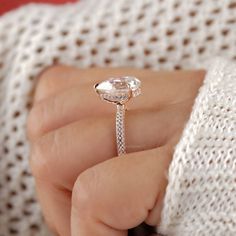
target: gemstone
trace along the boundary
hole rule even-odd
[[[138,96],[141,92],[141,82],[135,77],[129,76],[125,76],[123,77],[111,78],[95,85],[95,89],[102,99],[106,100],[106,101],[118,104],[123,104],[129,100],[132,97]]]

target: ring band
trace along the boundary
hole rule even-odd
[[[110,103],[116,104],[117,109],[116,116],[116,135],[117,151],[118,157],[126,153],[125,132],[125,104],[133,97],[135,97],[141,94],[141,82],[137,78],[130,76],[124,76],[126,77],[111,78],[107,80],[97,84],[94,86],[95,90],[102,100],[104,100]]]
[[[116,136],[117,148],[117,152],[118,156],[119,156],[126,153],[125,136],[125,106],[123,105],[117,104],[116,119]]]

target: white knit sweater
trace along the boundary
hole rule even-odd
[[[70,4],[58,7],[46,5],[29,5],[0,17],[0,236],[44,236],[49,235],[43,222],[38,203],[35,199],[34,182],[29,170],[28,161],[29,148],[25,133],[26,118],[31,104],[35,78],[46,67],[56,63],[62,63],[80,67],[103,66],[129,66],[156,69],[191,69],[204,68],[208,70],[204,83],[197,98],[190,118],[175,151],[168,175],[169,180],[162,215],[162,222],[158,229],[161,233],[172,236],[204,236],[217,235],[236,236],[236,62],[236,2],[232,0],[185,0],[135,0],[85,0],[78,3]],[[210,59],[221,56],[226,59],[219,58],[212,61]]]

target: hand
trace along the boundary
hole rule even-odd
[[[122,236],[127,234],[127,229],[134,227],[144,221],[151,225],[157,225],[160,220],[160,215],[167,182],[167,174],[175,146],[189,117],[194,100],[202,83],[205,71],[191,71],[159,72],[147,70],[124,68],[111,69],[97,68],[85,70],[62,66],[55,66],[42,73],[36,89],[34,106],[29,116],[28,125],[28,135],[32,145],[31,159],[31,168],[36,181],[38,195],[46,220],[55,233],[62,236],[89,236],[93,235],[100,236],[113,235]],[[142,95],[134,99],[127,104],[128,108],[126,115],[126,138],[128,154],[121,157],[116,157],[115,129],[115,106],[100,100],[92,89],[94,84],[109,77],[120,75],[134,75],[142,81]]]

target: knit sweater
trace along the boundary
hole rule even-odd
[[[59,63],[84,68],[96,66],[129,66],[156,70],[169,69],[206,69],[207,73],[179,142],[176,147],[168,174],[168,184],[163,206],[161,223],[158,229],[162,234],[173,236],[236,235],[236,62],[236,4],[234,0],[209,1],[197,0],[182,1],[178,0],[137,0],[119,0],[115,1],[105,0],[83,0],[77,3],[56,6],[31,4],[4,15],[0,19],[0,215],[0,236],[45,236],[50,235],[43,221],[39,205],[35,196],[34,180],[31,175],[28,162],[29,146],[26,136],[26,120],[31,104],[37,75],[48,66]]]

